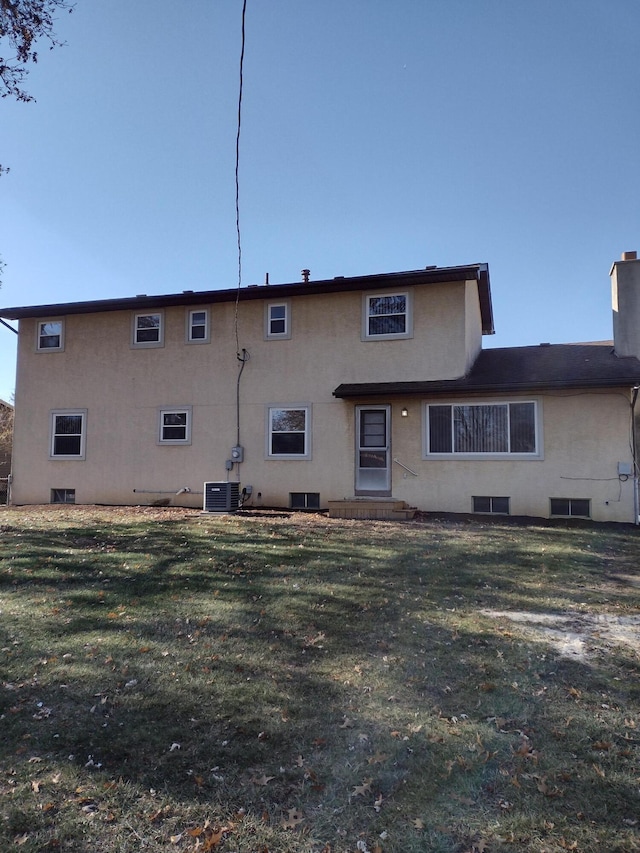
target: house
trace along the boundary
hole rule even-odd
[[[11,469],[12,433],[13,419],[13,406],[0,398],[0,506],[7,503],[9,487],[9,480]]]
[[[208,483],[249,507],[329,508],[332,515],[407,518],[413,511],[588,518],[598,521],[638,522],[636,443],[633,425],[640,375],[640,261],[630,252],[611,267],[614,343],[547,345],[482,350],[482,337],[494,331],[488,266],[479,264],[315,281],[284,284],[3,309],[0,317],[19,321],[12,498],[14,503],[150,504],[161,502],[201,508]]]

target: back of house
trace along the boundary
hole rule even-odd
[[[640,375],[640,344],[634,331],[640,327],[640,262],[628,254],[612,268],[615,343],[482,349],[482,338],[494,331],[488,266],[480,264],[314,281],[277,285],[3,309],[0,317],[19,321],[12,498],[16,504],[59,502],[122,504],[168,503],[199,508],[220,493],[245,506],[320,509],[357,517],[409,517],[413,511],[575,517],[634,523],[638,518],[633,417]]]

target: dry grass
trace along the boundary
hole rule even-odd
[[[440,851],[444,853],[640,851],[638,636],[638,532],[631,528],[535,526],[438,520],[401,524],[335,521],[316,515],[269,513],[214,517],[180,509],[37,507],[0,510],[0,726],[0,849],[32,851],[189,851],[325,853]]]

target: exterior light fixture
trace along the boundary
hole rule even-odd
[[[408,409],[405,407],[403,407],[401,411],[401,416],[403,417],[407,417],[408,415]]]

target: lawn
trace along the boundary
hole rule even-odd
[[[179,509],[63,507],[0,508],[0,849],[30,851],[284,853],[547,853],[640,851],[640,532],[632,527],[560,526],[427,518],[418,522],[393,523],[334,520],[318,515],[270,512],[217,516]]]

